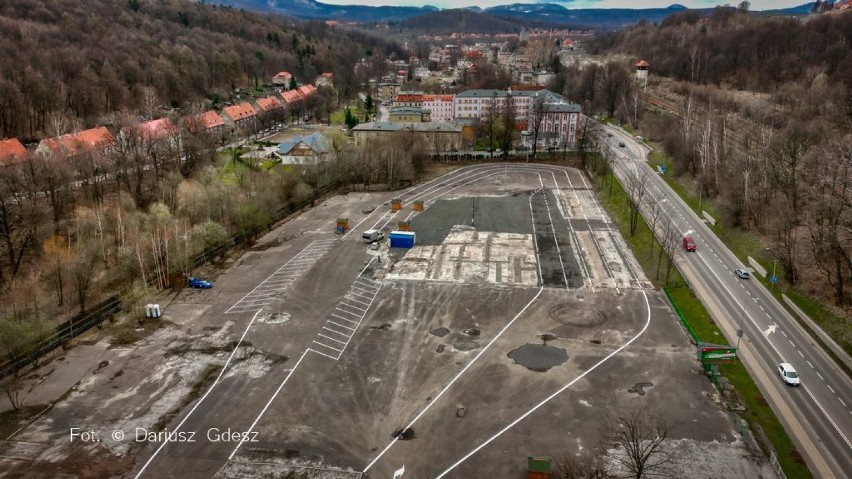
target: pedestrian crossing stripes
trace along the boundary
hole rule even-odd
[[[307,271],[327,252],[336,245],[338,239],[327,239],[314,241],[274,272],[259,285],[229,308],[225,314],[247,313],[257,311],[277,298],[286,288]]]

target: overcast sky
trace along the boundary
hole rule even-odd
[[[705,8],[727,3],[731,5],[737,5],[740,0],[733,0],[729,2],[714,0],[576,0],[436,0],[318,0],[322,3],[342,5],[360,5],[379,6],[383,5],[408,6],[419,6],[430,5],[441,8],[457,8],[471,6],[478,6],[483,8],[500,5],[507,5],[515,3],[556,3],[568,8],[653,8],[666,7],[673,4],[681,4],[691,8]],[[809,3],[807,0],[751,0],[752,10],[776,9],[791,7]]]

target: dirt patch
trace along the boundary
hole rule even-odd
[[[18,411],[11,410],[0,413],[0,440],[5,440],[10,437],[13,433],[26,424],[33,418],[46,409],[45,405],[22,406]],[[0,449],[1,454],[3,449]]]

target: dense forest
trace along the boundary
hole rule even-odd
[[[270,82],[272,75],[281,70],[292,71],[300,82],[312,83],[319,73],[332,71],[341,98],[349,98],[359,80],[354,75],[352,66],[361,57],[403,54],[396,45],[363,33],[333,29],[320,22],[295,23],[285,18],[183,0],[75,0],[18,0],[0,3],[0,137],[17,137],[25,142],[43,137],[48,128],[48,117],[60,115],[88,126],[103,122],[104,115],[120,111],[142,111],[151,90],[161,104],[173,107],[205,106],[227,99],[236,87],[251,87]]]
[[[799,19],[754,16],[741,9],[718,8],[709,16],[687,11],[673,15],[658,25],[642,24],[589,42],[594,50],[612,55],[608,62],[568,66],[550,86],[583,105],[583,111],[611,117],[644,133],[673,158],[673,174],[697,196],[712,200],[724,225],[749,232],[759,238],[769,261],[777,261],[779,275],[788,284],[825,302],[834,301],[841,315],[848,316],[851,304],[849,286],[852,282],[852,34],[852,11],[819,14]],[[651,78],[647,85],[634,80],[633,65],[640,58],[651,63]],[[850,341],[848,326],[833,332],[839,341]]]

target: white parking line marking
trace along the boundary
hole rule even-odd
[[[815,367],[809,362],[811,361],[806,361],[809,366],[813,369]]]
[[[323,346],[330,349],[334,350],[338,352],[339,352],[343,351],[339,349],[314,340],[313,343]]]
[[[274,393],[248,429],[249,434],[254,429],[260,419],[283,388],[286,383],[301,363],[308,351],[306,349],[297,362],[281,383],[278,388]],[[242,438],[228,458],[228,460],[231,460],[241,446],[246,436],[251,437],[247,434],[244,434]],[[163,445],[167,444],[170,441],[164,441]]]
[[[838,400],[845,408],[846,406],[846,405],[844,401],[838,396]]]
[[[346,342],[342,341],[339,340],[323,334],[322,333],[318,333],[318,336],[323,337],[330,340],[337,342],[341,344],[346,345]]]
[[[826,385],[829,390],[830,390],[832,394],[836,394],[836,393],[833,388],[829,385],[828,384]]]
[[[241,336],[216,378],[207,390],[189,411],[173,430],[177,432],[189,418],[197,408],[201,405],[221,379],[223,375],[227,370],[236,352],[240,347],[245,337],[261,310],[257,310]],[[155,451],[148,459],[134,478],[139,479],[143,474],[147,468],[169,441],[163,441]],[[293,369],[299,366],[297,362]]]
[[[804,357],[804,356],[802,352],[800,351],[802,350],[797,350],[797,351],[800,355],[803,359]]]
[[[342,317],[334,313],[329,314],[334,317],[357,325],[361,323],[354,321],[353,321],[349,319]]]
[[[340,332],[329,328],[325,326],[323,326],[322,329],[332,332],[348,339],[350,336],[349,334]]]
[[[817,373],[816,373],[819,378],[824,381],[824,379],[818,371]]]
[[[369,303],[364,301],[361,301],[357,299],[350,297],[344,296],[344,298],[345,300],[354,302],[366,305],[369,305]]]
[[[787,336],[786,332],[783,330],[781,330],[782,335],[786,338]]]
[[[335,309],[343,313],[349,314],[355,317],[359,317],[359,321],[362,317],[361,315],[348,311],[342,309],[338,307],[335,307]]]
[[[350,330],[351,331],[355,331],[355,329],[350,327],[345,326],[337,323],[330,320],[328,320],[327,323],[346,329]]]
[[[350,304],[344,302],[342,301],[346,301],[346,299],[344,299],[338,304],[362,311],[366,311],[366,309]]]

